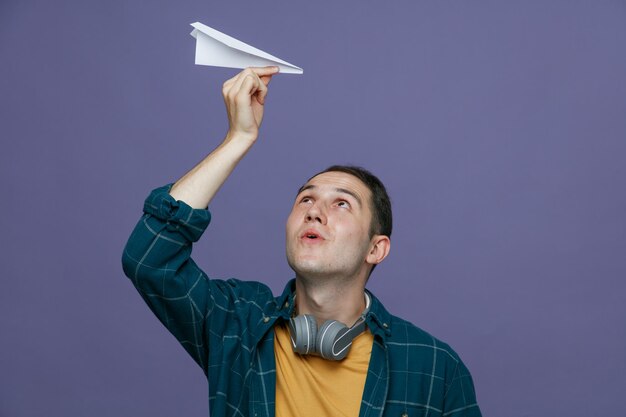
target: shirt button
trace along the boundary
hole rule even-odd
[[[284,305],[285,308],[288,308],[289,307],[289,303],[287,300]]]
[[[389,327],[387,323],[383,323],[383,327],[386,328],[388,328]],[[403,417],[407,416],[409,416],[405,414],[407,413],[403,414]]]
[[[266,316],[266,317],[263,318],[263,322],[266,323],[268,323],[270,320],[270,318]]]
[[[409,413],[404,413],[400,416],[403,417],[409,417],[408,414]]]

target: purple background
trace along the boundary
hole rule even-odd
[[[394,203],[395,228],[391,255],[373,275],[369,286],[392,310],[453,345],[471,370],[485,416],[567,416],[622,415],[626,407],[626,163],[626,3],[622,1],[427,2],[421,1],[264,2],[150,1],[0,1],[0,124],[3,195],[1,222],[3,289],[0,293],[0,416],[206,416],[208,407],[206,381],[201,371],[155,319],[123,275],[120,262],[123,245],[140,214],[143,199],[152,188],[176,179],[221,141],[227,126],[220,94],[221,83],[237,71],[193,66],[194,44],[189,23],[199,20],[304,68],[305,76],[281,75],[272,82],[262,136],[212,204],[214,224],[193,254],[211,276],[262,279],[278,292],[292,275],[284,259],[284,223],[297,188],[309,175],[333,163],[359,163],[376,172],[388,186]]]

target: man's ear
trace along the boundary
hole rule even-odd
[[[386,258],[389,253],[390,249],[390,240],[388,236],[382,235],[374,235],[371,240],[371,248],[366,258],[366,262],[370,264],[376,265],[382,262]]]

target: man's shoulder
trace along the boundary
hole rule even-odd
[[[399,354],[403,351],[408,352],[416,352],[423,353],[435,351],[441,353],[446,353],[443,356],[447,358],[455,364],[460,361],[459,357],[455,351],[445,342],[407,320],[392,314],[387,310],[380,300],[373,296],[373,301],[371,313],[374,318],[373,325],[381,324],[384,329],[384,343],[389,349],[392,354]]]
[[[427,331],[417,326],[409,321],[396,316],[392,315],[392,323],[390,335],[387,341],[388,345],[400,347],[422,347],[430,349],[435,349],[440,352],[445,354],[444,356],[456,363],[460,361],[458,354],[453,350],[449,344],[434,336]]]

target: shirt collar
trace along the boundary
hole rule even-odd
[[[379,336],[384,340],[391,334],[392,328],[392,316],[385,308],[378,298],[370,291],[366,290],[370,294],[372,301],[371,307],[366,317],[366,322],[372,333]]]

